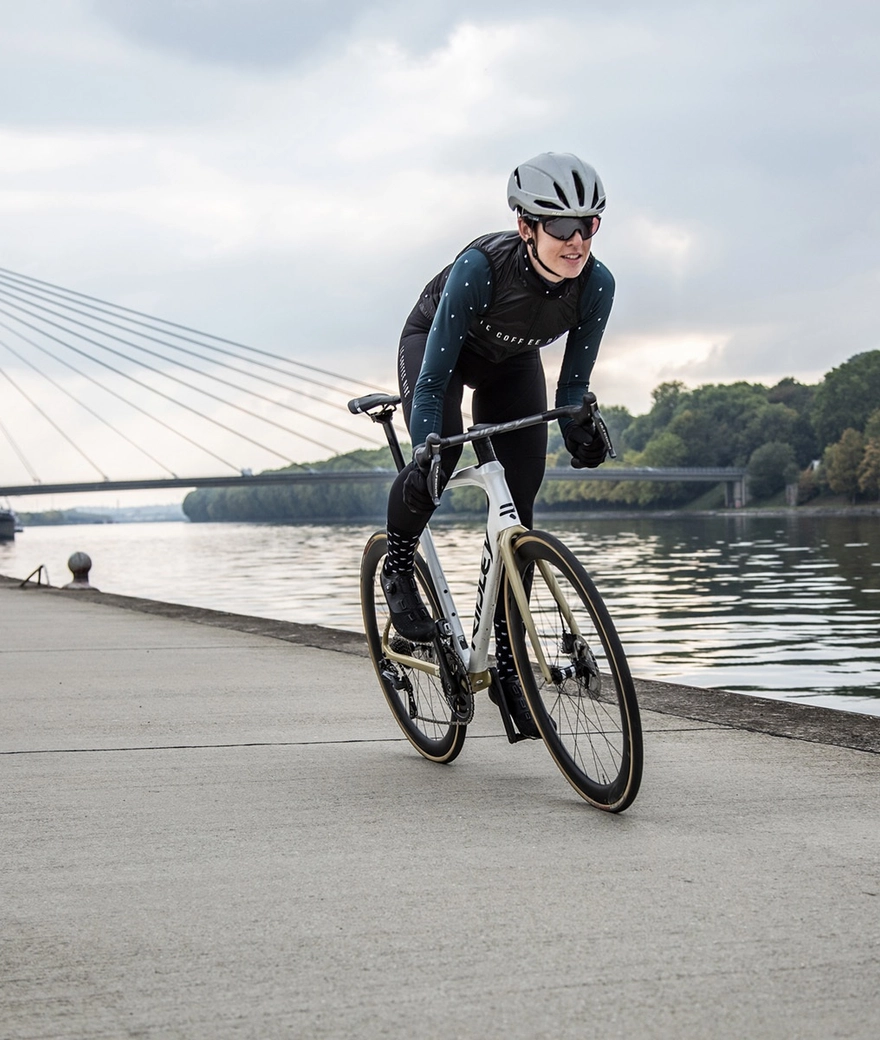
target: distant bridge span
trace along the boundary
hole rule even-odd
[[[178,488],[235,487],[266,485],[289,485],[336,482],[389,483],[396,474],[391,470],[378,469],[354,471],[310,470],[298,472],[284,472],[242,476],[191,477],[133,480],[109,480],[97,482],[78,482],[47,484],[34,484],[0,487],[0,496],[15,497],[37,495]],[[546,480],[572,480],[637,481],[725,484],[725,505],[739,508],[746,503],[746,469],[727,467],[703,468],[684,467],[674,468],[617,468],[601,467],[596,469],[550,468],[545,473]]]

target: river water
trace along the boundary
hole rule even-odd
[[[794,514],[786,517],[732,516],[538,521],[564,539],[586,565],[610,607],[636,675],[707,688],[720,688],[880,715],[880,516]],[[272,525],[165,523],[27,528],[13,543],[0,543],[0,574],[22,578],[43,563],[54,585],[71,580],[65,563],[73,551],[86,551],[93,560],[91,583],[105,591],[279,619],[361,631],[356,577],[362,546],[374,525]],[[473,580],[483,535],[477,523],[438,524],[435,534],[460,611],[473,601]]]

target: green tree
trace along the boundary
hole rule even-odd
[[[680,406],[668,427],[669,431],[680,437],[687,449],[682,464],[693,466],[743,466],[761,439],[755,437],[753,421],[760,411],[767,408],[766,388],[758,384],[738,382],[730,384],[707,384],[695,389]]]
[[[857,430],[850,428],[844,430],[840,440],[826,449],[823,458],[823,469],[828,486],[836,493],[847,495],[854,503],[859,490],[859,470],[864,454],[864,436]]]
[[[689,396],[683,383],[678,380],[661,384],[652,391],[652,409],[645,415],[635,417],[622,433],[621,446],[625,451],[642,451],[652,436],[667,426],[671,420],[683,397]]]
[[[846,429],[863,430],[870,415],[875,410],[880,399],[880,350],[874,350],[856,355],[841,365],[828,372],[816,391],[813,420],[819,447],[824,448],[839,441]]]
[[[870,440],[880,440],[880,407],[877,407],[870,415],[866,423],[864,430],[865,437]]]
[[[780,404],[791,410],[796,417],[788,434],[782,439],[788,441],[794,449],[800,467],[805,467],[819,456],[819,449],[813,424],[813,415],[816,386],[801,383],[790,377],[786,377],[768,391],[767,398],[769,404]]]
[[[870,415],[865,427],[865,445],[863,458],[859,466],[858,475],[859,488],[865,494],[872,498],[880,498],[880,407]]]
[[[803,504],[817,497],[820,493],[820,487],[816,469],[812,465],[802,470],[798,479],[798,503]]]
[[[770,497],[783,489],[785,485],[796,481],[799,473],[794,450],[788,442],[773,441],[756,448],[749,460],[748,466],[749,488],[750,495],[758,500]]]
[[[871,439],[866,442],[863,457],[858,469],[858,484],[860,491],[872,498],[880,498],[880,439]]]
[[[621,482],[608,490],[611,500],[646,507],[672,505],[685,500],[693,494],[693,485],[652,481]],[[633,453],[627,460],[628,466],[662,468],[683,465],[688,451],[681,438],[667,429],[659,432],[653,436],[642,453]]]
[[[812,406],[815,395],[816,387],[811,385],[801,383],[792,377],[785,377],[769,390],[767,396],[768,403],[782,403],[800,414],[807,414]]]

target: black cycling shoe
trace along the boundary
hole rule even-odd
[[[489,687],[489,696],[493,703],[498,704],[496,691],[499,687],[504,696],[508,711],[517,728],[522,735],[530,739],[542,739],[530,711],[518,677],[512,676],[497,680],[498,684]]]
[[[379,577],[390,613],[392,625],[398,634],[414,642],[429,642],[434,638],[435,624],[423,602],[415,580],[414,572],[386,572],[384,564]]]

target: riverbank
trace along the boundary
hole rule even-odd
[[[803,517],[795,522],[763,517],[676,518],[580,521],[540,520],[540,524],[560,536],[581,559],[610,604],[635,674],[706,689],[714,688],[880,714],[880,528],[875,517]],[[88,528],[30,528],[13,543],[0,545],[0,572],[22,578],[44,564],[53,585],[70,581],[67,561],[73,552],[84,551],[92,558],[91,582],[103,591],[361,633],[358,574],[363,546],[376,525],[302,525],[154,523],[102,525]],[[474,574],[483,541],[481,523],[436,524],[435,534],[456,600],[465,612],[473,600]]]
[[[536,512],[536,519],[583,520],[593,521],[603,519],[623,520],[632,519],[732,518],[755,517],[786,518],[809,517],[880,517],[880,505],[848,507],[835,505],[820,507],[801,506],[791,507],[776,506],[756,507],[747,506],[734,509],[715,509],[639,510],[595,510],[588,512]]]

